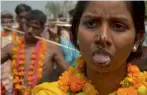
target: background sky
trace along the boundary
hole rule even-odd
[[[45,6],[48,1],[1,1],[1,11],[9,11],[13,13],[14,15],[15,13],[15,9],[17,5],[23,3],[31,6],[33,10],[34,9],[38,9],[44,11],[45,11]]]
[[[53,4],[51,3],[55,2],[53,3],[56,4],[60,3],[59,4],[59,6],[57,5],[56,8],[59,7],[60,5],[60,12],[67,13],[69,10],[74,8],[76,3],[76,1],[72,2],[71,1],[72,1],[74,0],[66,0],[66,1],[70,1],[71,2],[67,2],[66,3],[66,5],[64,5],[65,3],[64,1],[58,1],[60,0],[55,1],[55,0],[52,2],[53,1],[48,0],[50,1],[27,1],[21,0],[23,1],[1,1],[1,11],[10,11],[15,17],[15,9],[17,5],[22,4],[26,4],[32,7],[32,9],[38,9],[42,11],[47,15],[51,14],[53,14],[48,12],[53,12],[48,10],[44,7],[49,4],[51,4],[48,6],[52,6]],[[58,12],[57,10],[56,12]]]

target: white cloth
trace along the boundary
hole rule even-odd
[[[11,75],[11,71],[10,60],[7,61],[3,64],[1,66],[1,75],[2,83],[5,87],[7,91],[11,91],[13,86],[13,76]],[[9,36],[5,36],[1,38],[2,42],[1,45],[2,43],[2,47],[3,47],[12,42],[12,36],[11,35]]]

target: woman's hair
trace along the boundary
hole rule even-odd
[[[145,31],[144,21],[145,17],[145,6],[144,1],[123,1],[126,3],[129,10],[132,16],[134,23],[136,33],[140,32],[140,33]],[[77,42],[77,37],[79,25],[81,17],[86,8],[90,2],[91,1],[79,1],[76,6],[74,12],[72,24],[70,35],[71,36],[71,40],[75,46],[75,47],[79,49]],[[141,47],[142,44],[140,44],[137,51],[133,53],[133,51],[130,55],[127,61],[128,62],[132,61],[135,58],[137,58],[141,56],[142,54],[142,47],[141,49],[142,45]]]
[[[28,5],[24,4],[20,4],[16,6],[18,7],[15,8],[15,12],[17,15],[21,13],[22,12],[27,11],[28,12],[32,10],[32,8]]]

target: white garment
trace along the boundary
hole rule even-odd
[[[11,91],[13,86],[13,76],[11,75],[11,71],[10,60],[7,61],[3,64],[1,66],[1,73],[2,83],[5,87],[7,91]],[[1,38],[2,42],[1,40],[2,44],[1,42],[2,46],[3,47],[12,42],[12,36],[11,35],[9,36],[5,36]]]

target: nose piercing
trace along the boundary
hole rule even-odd
[[[101,35],[98,35],[95,39],[94,41],[95,43],[100,42],[101,38]]]
[[[101,35],[99,35],[95,38],[94,43],[96,44],[100,44],[98,45],[102,48],[106,47],[104,48],[107,48],[107,45],[105,40],[105,36]]]

